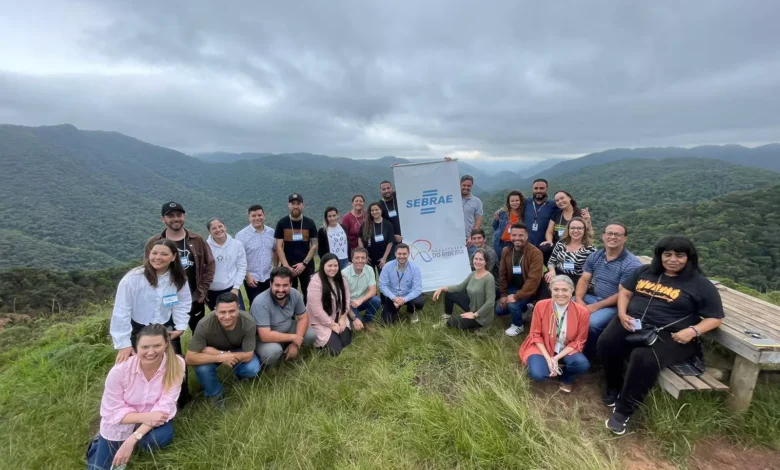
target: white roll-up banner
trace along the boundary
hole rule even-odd
[[[439,161],[427,163],[418,163],[394,166],[393,170],[403,242],[410,246],[410,260],[419,267],[422,273],[424,293],[433,291],[442,286],[457,284],[463,281],[471,271],[464,236],[464,219],[457,161]]]

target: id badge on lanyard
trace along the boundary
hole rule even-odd
[[[522,274],[522,270],[521,266],[517,265],[519,266],[513,266],[513,274],[516,275],[520,275]]]
[[[179,303],[177,294],[173,292],[173,294],[164,295],[162,299],[163,305],[163,306],[167,307],[171,307],[176,305]]]
[[[391,218],[397,217],[397,211],[395,210],[391,210],[389,211],[388,212],[388,217]]]
[[[292,241],[303,241],[303,234],[301,233],[293,233],[292,236]]]
[[[564,270],[573,271],[575,270],[575,263],[570,261],[565,261],[563,264],[563,268]]]
[[[379,233],[381,234],[375,234],[375,240],[377,243],[385,241],[384,240],[383,234]]]
[[[536,232],[537,230],[538,232],[538,225],[537,221],[534,221],[533,225],[532,223],[532,231]]]

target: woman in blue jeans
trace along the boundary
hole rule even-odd
[[[560,382],[559,389],[567,393],[571,392],[574,378],[589,370],[590,363],[582,352],[587,338],[589,326],[589,314],[586,308],[572,301],[574,286],[570,278],[564,275],[558,275],[551,280],[550,287],[553,298],[540,301],[535,305],[529,335],[519,349],[519,355],[522,361],[528,368],[530,377],[536,381],[542,381],[559,376]]]
[[[108,374],[100,408],[101,420],[99,433],[89,446],[86,457],[88,470],[106,470],[126,464],[130,459],[136,446],[148,452],[165,447],[173,441],[173,419],[177,410],[177,403],[184,375],[185,365],[183,359],[175,354],[166,326],[152,323],[139,331],[132,354],[128,360],[115,364]]]

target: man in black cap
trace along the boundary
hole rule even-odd
[[[203,238],[197,234],[184,229],[185,215],[185,209],[179,204],[172,201],[163,204],[161,212],[161,219],[167,228],[160,234],[151,237],[146,244],[145,251],[145,258],[147,258],[154,242],[160,239],[168,239],[176,243],[182,264],[185,269],[190,289],[192,293],[192,307],[190,313],[189,327],[193,333],[198,323],[205,316],[205,301],[209,287],[214,277],[215,263],[211,250]]]
[[[288,198],[288,206],[289,214],[278,221],[274,235],[276,239],[278,256],[280,264],[291,269],[293,274],[292,287],[297,289],[300,279],[301,291],[306,302],[307,298],[307,290],[311,276],[314,271],[313,257],[317,250],[317,228],[315,222],[310,218],[303,216],[304,205],[302,196],[298,193],[293,193]]]

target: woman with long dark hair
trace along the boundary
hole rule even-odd
[[[328,349],[331,354],[335,356],[339,355],[344,348],[351,344],[352,334],[349,320],[355,320],[355,316],[350,307],[350,295],[347,283],[343,278],[339,266],[339,260],[334,254],[328,253],[322,257],[317,275],[312,277],[308,290],[308,297],[307,311],[309,315],[310,325],[316,331],[317,337],[315,346]]]
[[[352,259],[352,251],[356,248],[362,246],[362,238],[363,226],[366,222],[368,218],[367,214],[364,210],[365,202],[365,197],[360,194],[355,194],[352,199],[352,209],[343,216],[341,220],[341,224],[345,229],[347,234],[349,253],[349,258]]]
[[[564,236],[567,225],[575,217],[582,218],[586,224],[588,233],[592,238],[594,235],[588,208],[580,209],[569,192],[561,190],[554,193],[554,201],[558,208],[557,213],[551,218],[546,230],[545,241],[541,244],[554,245]]]
[[[321,259],[325,254],[330,253],[336,255],[341,269],[349,265],[349,260],[348,253],[349,253],[347,233],[346,229],[339,223],[339,213],[336,207],[330,206],[325,209],[324,216],[324,224],[318,231],[318,254]]]
[[[391,222],[383,218],[382,211],[382,206],[377,201],[369,205],[368,210],[369,218],[364,225],[362,239],[363,246],[368,250],[369,260],[369,264],[380,272],[387,261],[393,247],[394,237],[394,229]]]
[[[100,410],[101,418],[99,434],[91,443],[87,452],[88,470],[107,470],[121,467],[129,461],[137,444],[143,450],[149,452],[168,446],[173,438],[173,419],[177,410],[177,403],[185,373],[184,360],[175,353],[166,326],[159,324],[151,324],[140,329],[133,347],[134,353],[128,360],[115,364],[107,375]]]
[[[599,356],[604,366],[607,387],[602,400],[605,405],[615,407],[611,416],[606,422],[607,429],[620,436],[625,433],[629,419],[643,401],[664,368],[687,360],[702,353],[699,337],[720,326],[724,317],[722,302],[718,291],[700,270],[697,251],[692,242],[684,236],[668,236],[657,242],[651,264],[637,268],[631,276],[620,285],[617,305],[618,313],[610,322],[598,340],[597,347]]]
[[[522,192],[513,189],[507,196],[504,207],[495,213],[493,222],[494,236],[493,247],[500,260],[502,249],[512,245],[509,231],[514,224],[523,221],[524,214],[525,200]]]

